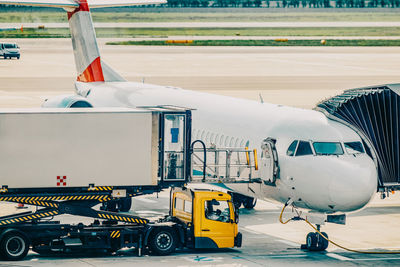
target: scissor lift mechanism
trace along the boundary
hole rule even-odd
[[[94,218],[99,219],[111,220],[116,222],[120,222],[140,224],[147,224],[149,220],[132,215],[106,211],[96,210],[92,208],[98,204],[109,201],[113,199],[113,187],[108,186],[106,187],[97,187],[89,188],[88,192],[76,193],[65,193],[41,194],[37,193],[27,194],[10,193],[6,192],[0,195],[0,201],[12,202],[43,207],[35,212],[0,217],[0,226],[31,221],[37,221],[44,218],[50,217],[54,217],[58,215],[67,214]],[[127,196],[132,197],[143,194],[139,191],[136,193],[128,193]]]

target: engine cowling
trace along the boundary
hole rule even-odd
[[[42,105],[43,108],[92,108],[93,106],[86,98],[76,95],[61,95],[59,96],[53,97],[49,99],[46,99],[44,103]]]

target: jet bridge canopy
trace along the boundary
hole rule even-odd
[[[328,99],[318,104],[316,109],[322,112],[331,119],[339,121],[347,125],[359,133],[363,140],[368,154],[372,157],[377,165],[379,178],[379,187],[400,187],[400,134],[399,130],[400,120],[400,84],[388,84],[386,85],[376,86],[346,90],[343,94]]]

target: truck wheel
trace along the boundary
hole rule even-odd
[[[176,248],[177,244],[177,237],[176,233],[173,229],[165,228],[155,228],[152,232],[149,241],[149,247],[153,254],[159,255],[162,256],[168,255],[174,252]]]
[[[29,250],[29,242],[27,237],[21,233],[14,231],[13,231],[4,235],[0,242],[0,254],[4,260],[10,260],[14,261],[21,260],[26,256]]]
[[[252,209],[256,206],[257,200],[256,198],[247,198],[249,199],[245,199],[247,200],[243,202],[244,207],[247,209]]]
[[[132,204],[132,198],[128,197],[129,198],[124,198],[119,200],[118,203],[119,210],[122,212],[126,212],[130,211]]]

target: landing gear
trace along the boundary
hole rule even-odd
[[[329,243],[327,239],[328,239],[328,235],[324,232],[320,232],[322,233],[320,234],[317,232],[311,232],[307,235],[306,240],[305,249],[306,249],[310,251],[323,251],[327,249]],[[317,227],[318,231],[320,231],[320,227],[318,224]],[[326,239],[324,238],[325,236],[326,238]],[[322,234],[323,236],[320,235]]]
[[[244,207],[247,209],[252,209],[256,206],[257,200],[256,198],[247,198],[243,203]]]
[[[102,205],[101,210],[109,211],[113,212],[117,212],[121,211],[122,212],[129,212],[132,206],[132,198],[130,197],[126,197],[128,198],[123,198],[115,200],[111,200],[106,202],[103,202]]]
[[[257,200],[256,198],[251,197],[247,196],[234,192],[227,192],[232,196],[232,200],[236,209],[238,209],[243,205],[247,209],[251,210],[252,209],[256,206]]]

